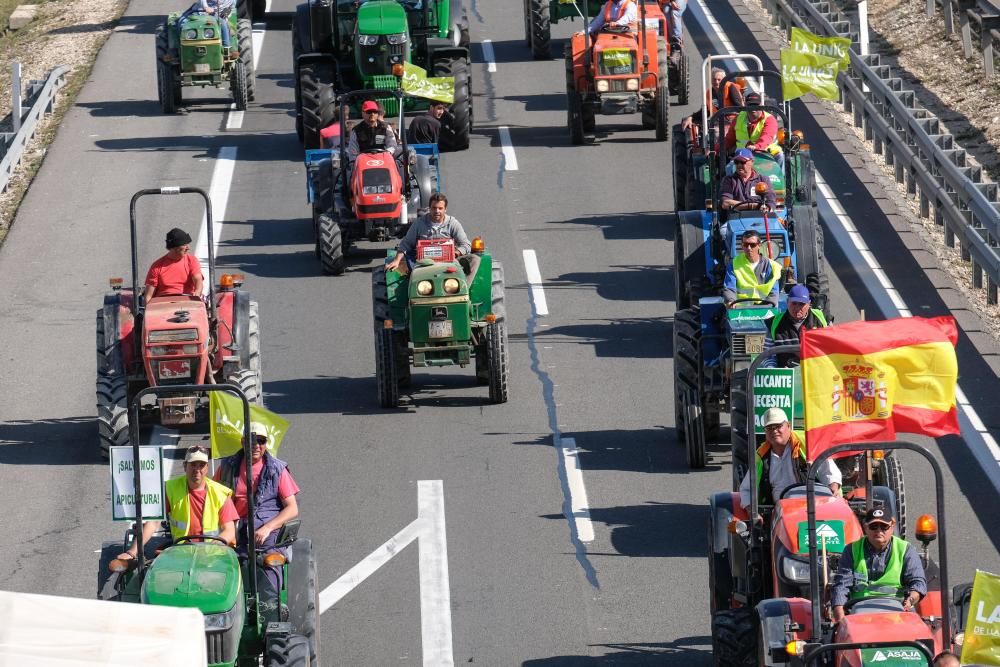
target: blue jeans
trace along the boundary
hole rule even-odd
[[[671,33],[670,38],[675,41],[679,42],[683,42],[683,37],[682,16],[687,6],[687,0],[677,0],[679,9],[675,10],[671,7],[669,12],[670,18]]]
[[[222,10],[219,14],[220,34],[223,47],[228,49],[230,46],[230,28],[228,20],[228,15],[231,10]]]

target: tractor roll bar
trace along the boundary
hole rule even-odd
[[[142,496],[140,470],[139,406],[143,397],[151,395],[156,396],[220,391],[234,395],[242,401],[243,417],[243,448],[246,480],[252,480],[252,458],[250,449],[254,434],[250,430],[250,404],[244,392],[236,386],[227,384],[212,384],[206,385],[186,384],[184,385],[156,386],[147,387],[136,393],[129,405],[129,439],[133,449],[133,474],[136,504],[133,531],[137,546],[137,573],[141,580],[145,573],[144,545],[142,539],[143,520],[142,515]],[[256,572],[257,565],[255,556],[252,550],[255,544],[252,518],[255,512],[253,493],[247,493],[247,518],[244,522],[247,542],[248,556],[247,560],[249,584],[253,603],[251,607],[252,613],[256,613],[258,596]],[[143,193],[138,193],[133,199],[134,205],[135,199]],[[157,193],[160,191],[150,191],[146,193]]]
[[[703,86],[702,90],[706,92],[706,105],[702,107],[702,137],[707,139],[709,123],[708,93],[711,89],[711,75],[712,63],[726,61],[742,62],[744,60],[749,60],[756,63],[758,72],[763,70],[763,65],[758,55],[742,53],[729,55],[713,55],[706,57],[703,62],[702,79]],[[727,75],[721,85],[736,78],[745,78],[747,71],[740,71],[731,77]],[[763,78],[760,77],[758,84],[763,91]]]
[[[947,551],[947,536],[942,472],[938,461],[922,446],[904,441],[885,441],[881,442],[849,443],[834,446],[821,453],[811,464],[808,471],[806,483],[807,493],[807,511],[810,581],[810,597],[812,601],[812,631],[811,640],[815,642],[820,640],[821,610],[820,598],[819,565],[815,557],[817,546],[816,532],[815,477],[821,464],[838,453],[852,451],[865,451],[903,449],[918,453],[929,463],[934,473],[939,545],[939,561],[942,613],[942,645],[946,648],[951,645],[951,591],[948,580]]]

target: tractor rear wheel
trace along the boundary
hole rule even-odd
[[[747,384],[748,370],[741,370],[733,374],[730,386],[730,438],[733,484],[733,490],[738,490],[747,469],[750,453],[748,444],[750,440],[747,431],[747,423],[749,404],[746,388]]]
[[[583,119],[582,100],[581,95],[574,90],[567,90],[568,102],[568,113],[567,120],[571,143],[574,145],[580,145],[584,143],[585,139],[585,131]]]
[[[705,233],[702,227],[702,215],[700,211],[684,211],[677,214],[678,227],[675,236],[675,298],[678,309],[687,308],[696,304],[701,295],[700,290],[708,271],[705,253]]]
[[[508,382],[509,370],[508,339],[505,321],[497,320],[486,327],[486,335],[488,354],[489,376],[489,393],[490,401],[495,404],[504,403],[508,401]]]
[[[531,50],[534,60],[551,60],[551,36],[550,13],[550,0],[527,0],[529,31],[527,37]]]
[[[317,221],[319,250],[323,273],[329,275],[342,275],[345,271],[346,265],[340,225],[336,219],[326,213],[319,215]]]
[[[831,319],[829,299],[830,299],[829,284],[826,272],[823,229],[819,225],[816,206],[808,205],[794,205],[791,211],[795,245],[794,246],[797,268],[797,274],[800,278],[800,282],[804,282],[813,297],[814,306],[820,308],[829,321]]]
[[[165,25],[159,25],[156,31],[157,88],[159,102],[163,113],[168,114],[175,113],[181,100],[179,79],[176,75],[175,68],[164,61],[164,57],[169,54],[167,29]]]
[[[757,657],[758,630],[752,609],[744,607],[735,609],[724,609],[713,614],[711,627],[713,652],[713,664],[717,667],[757,667]]]
[[[261,357],[261,339],[259,309],[258,302],[250,300],[248,310],[248,369],[254,373],[256,378],[256,390],[261,402],[263,399],[263,387]]]
[[[296,133],[301,143],[303,140],[302,107],[300,79],[298,69],[298,57],[303,53],[312,51],[309,22],[309,7],[308,3],[297,5],[292,28],[292,52],[293,57],[292,66],[295,82],[294,86],[295,118]]]
[[[238,42],[240,53],[240,59],[244,64],[244,68],[246,79],[247,101],[255,101],[255,71],[253,55],[252,25],[249,20],[239,19],[237,25]],[[254,16],[263,16],[263,8],[261,8],[259,15],[254,8]]]
[[[888,451],[882,461],[882,466],[885,473],[884,485],[890,488],[896,496],[897,520],[897,534],[904,540],[907,534],[905,489],[902,465],[895,452]]]
[[[311,667],[310,647],[308,639],[302,635],[292,634],[291,635],[277,636],[270,637],[267,641],[266,654],[263,664],[273,667]]]
[[[306,638],[308,643],[313,665],[319,665],[320,633],[319,609],[316,560],[310,539],[297,539],[290,548],[292,554],[287,571],[288,610],[293,632]]]
[[[674,211],[690,210],[686,199],[686,180],[688,176],[688,159],[687,132],[675,130],[673,138],[674,169],[673,173],[674,189]]]
[[[442,118],[439,145],[442,151],[456,151],[468,149],[473,122],[472,109],[472,99],[470,83],[470,69],[468,57],[456,57],[438,60],[434,64],[435,76],[454,77],[454,98],[448,114]]]
[[[397,367],[396,351],[394,331],[388,328],[381,327],[375,329],[376,377],[379,403],[382,408],[396,408],[399,404],[399,382]]]
[[[798,167],[797,181],[795,187],[795,198],[793,204],[812,205],[816,202],[815,189],[816,191],[815,174],[815,168],[809,152],[800,152],[797,157],[797,160],[792,162],[793,166],[797,161]]]
[[[297,84],[299,89],[302,123],[302,139],[304,148],[309,149],[322,148],[320,131],[333,122],[336,110],[335,94],[333,89],[334,73],[331,64],[320,62],[312,62],[300,66]]]
[[[676,51],[672,49],[670,58],[671,66],[670,70],[671,74],[671,85],[670,87],[671,93],[677,95],[677,104],[680,106],[688,105],[689,99],[690,77],[687,57],[679,47]]]
[[[674,319],[673,351],[675,363],[674,376],[675,423],[678,440],[682,440],[686,445],[688,466],[693,469],[703,468],[706,463],[706,420],[704,400],[702,389],[702,374],[700,348],[701,331],[699,306],[695,305],[677,312]]]
[[[668,141],[670,132],[669,119],[669,74],[667,48],[665,38],[658,38],[657,43],[658,82],[655,95],[655,136],[657,142]]]
[[[241,369],[230,374],[226,379],[226,383],[237,387],[243,391],[250,404],[257,405],[262,405],[262,398],[258,391],[258,375],[253,370],[247,369]]]
[[[247,72],[245,63],[239,59],[232,63],[230,74],[230,86],[236,110],[245,111],[248,105]]]

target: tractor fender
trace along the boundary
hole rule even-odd
[[[743,520],[747,519],[747,513],[740,505],[740,496],[738,492],[719,492],[709,496],[710,510],[710,534],[712,542],[710,546],[713,552],[720,554],[730,546],[730,535],[728,528],[730,521],[735,518]]]
[[[132,312],[133,296],[131,291],[109,293],[105,295],[101,315],[104,326],[104,340],[100,344],[100,348],[104,353],[97,369],[99,373],[125,372],[131,362],[135,361],[133,338],[134,317]]]
[[[442,59],[469,59],[469,49],[465,47],[457,46],[450,40],[439,38],[427,38],[427,48],[428,56],[431,61]]]
[[[250,367],[249,325],[250,297],[249,292],[242,290],[235,290],[234,294],[232,314],[232,330],[234,338],[233,343],[237,347],[240,364],[240,368],[245,369]],[[223,356],[229,356],[224,351]]]
[[[421,209],[429,207],[429,200],[432,194],[439,190],[436,180],[433,176],[430,160],[430,156],[418,154],[416,165],[414,166],[413,173],[419,189],[419,205]]]
[[[785,648],[788,642],[794,639],[808,639],[811,633],[811,608],[809,600],[802,598],[780,598],[761,601],[756,608],[760,624],[759,629],[759,642],[764,660],[762,664],[767,666],[787,664],[790,660]],[[789,629],[797,626],[795,630]]]

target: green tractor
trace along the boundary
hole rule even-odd
[[[583,18],[581,11],[576,2],[572,0],[523,0],[525,40],[531,50],[533,58],[537,60],[547,60],[552,58],[551,49],[551,24],[556,23],[563,19]],[[587,8],[586,16],[595,17],[601,10],[604,4],[602,0],[580,0],[586,2]]]
[[[459,0],[369,0],[359,4],[353,0],[311,0],[297,6],[293,28],[293,69],[295,76],[296,130],[306,149],[322,148],[319,131],[334,122],[337,94],[356,89],[386,89],[386,96],[381,101],[389,116],[398,113],[397,100],[391,93],[399,86],[398,67],[407,62],[420,66],[433,77],[455,77],[454,102],[443,118],[439,145],[443,152],[468,149],[473,120],[468,21]],[[427,109],[428,99],[406,98],[404,112]]]
[[[198,609],[204,614],[208,661],[211,666],[307,667],[319,664],[320,624],[315,555],[310,540],[297,538],[298,520],[287,523],[279,534],[276,546],[246,559],[216,535],[191,535],[173,542],[166,525],[129,560],[120,560],[116,557],[142,537],[142,520],[135,522],[123,541],[105,542],[102,546],[98,574],[98,599]],[[141,398],[148,395],[163,397],[220,391],[238,396],[243,403],[244,444],[255,441],[250,429],[249,401],[243,391],[232,385],[174,385],[166,387],[149,387],[137,393],[130,404],[130,440],[133,452],[135,515],[141,518],[144,500],[140,471],[139,411]],[[274,592],[263,573],[264,566],[283,567],[283,590]],[[253,523],[244,521],[240,523],[246,544],[254,545]],[[244,445],[247,478],[251,478],[251,451]],[[254,495],[247,495],[248,516],[254,516]],[[287,556],[273,549],[284,546]]]
[[[379,403],[385,409],[399,406],[399,388],[410,385],[411,367],[465,366],[474,363],[477,381],[489,386],[489,398],[492,403],[505,403],[508,399],[509,359],[504,300],[504,277],[502,265],[494,260],[480,238],[472,241],[472,251],[481,261],[470,284],[463,265],[455,260],[453,242],[449,240],[418,241],[416,264],[407,277],[394,270],[376,269],[372,279],[377,384]]]
[[[229,12],[228,21],[231,49],[223,48],[219,22],[216,16],[202,12],[197,4],[184,12],[170,14],[156,32],[157,89],[159,102],[163,113],[175,113],[183,100],[183,87],[229,87],[237,110],[246,110],[248,102],[255,99],[255,79],[251,23],[249,19],[237,18],[237,11]]]

